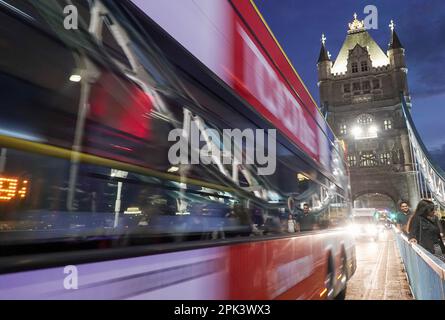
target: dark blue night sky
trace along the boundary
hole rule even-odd
[[[397,33],[406,50],[409,86],[413,104],[413,114],[414,120],[426,146],[431,150],[438,148],[445,144],[445,21],[445,5],[443,0],[428,0],[424,1],[412,0],[375,0],[371,2],[358,0],[321,1],[283,0],[254,0],[257,6],[316,101],[319,101],[316,64],[320,48],[321,33],[325,33],[327,40],[326,45],[334,60],[335,59],[346,36],[348,25],[353,19],[352,15],[356,11],[360,20],[364,19],[364,7],[370,3],[378,8],[378,30],[370,30],[370,34],[386,53],[390,36],[389,21],[394,19]]]

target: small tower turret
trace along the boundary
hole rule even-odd
[[[389,26],[391,30],[391,39],[388,50],[388,56],[390,60],[390,64],[395,68],[406,68],[405,57],[405,50],[399,39],[399,38],[395,30],[395,25],[393,20],[391,20],[391,22]]]
[[[330,55],[326,48],[326,38],[324,34],[322,34],[321,43],[322,41],[322,43],[317,64],[318,70],[318,77],[319,81],[320,81],[328,79],[331,74],[332,61],[330,59]]]
[[[391,68],[394,70],[396,90],[403,93],[408,104],[410,107],[410,100],[408,87],[407,80],[407,74],[408,70],[406,66],[405,57],[405,50],[395,30],[395,25],[393,19],[389,25],[391,32],[391,38],[387,54],[389,59]]]
[[[326,48],[326,38],[324,34],[322,34],[321,43],[321,47],[317,64],[318,74],[318,85],[321,99],[320,104],[320,109],[325,116],[328,111],[329,107],[326,99],[329,93],[329,83],[331,76],[332,61],[330,59],[330,55]]]

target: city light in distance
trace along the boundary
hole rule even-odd
[[[80,82],[82,78],[80,75],[74,74],[70,76],[69,80],[73,82]]]
[[[170,173],[173,173],[179,171],[179,168],[175,166],[172,166],[172,167],[168,169],[169,174]]]
[[[366,139],[377,138],[378,129],[376,125],[373,125],[369,126],[365,126],[364,128],[361,126],[357,126],[353,127],[351,131],[355,139]]]
[[[26,198],[28,190],[28,180],[24,180],[22,181],[18,178],[14,178],[0,177],[0,201],[5,202],[10,201],[17,198],[22,199]]]

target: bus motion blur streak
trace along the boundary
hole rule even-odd
[[[0,37],[6,44],[0,68],[1,105],[0,110],[0,144],[3,164],[0,178],[15,183],[0,193],[9,192],[8,201],[0,202],[0,299],[321,299],[344,298],[347,281],[355,271],[355,249],[352,237],[344,226],[351,213],[349,182],[343,151],[302,82],[252,2],[244,0],[95,1],[92,8],[85,0],[72,1],[82,15],[78,30],[64,30],[61,1],[28,1],[8,0],[0,2],[0,21],[9,27],[0,29]],[[172,165],[168,160],[168,151],[174,143],[168,140],[169,132],[185,126],[191,118],[198,122],[201,131],[222,133],[226,129],[277,129],[276,170],[272,175],[260,175],[256,163],[241,164],[236,160],[216,165]],[[314,221],[312,230],[287,232],[288,216],[301,217],[301,203],[310,204]],[[64,288],[64,266],[76,266],[78,281],[77,289]],[[172,11],[182,12],[172,20]],[[18,32],[29,41],[17,39]],[[17,184],[26,181],[26,188]]]

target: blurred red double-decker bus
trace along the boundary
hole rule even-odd
[[[356,269],[354,242],[345,225],[351,213],[348,176],[343,151],[306,88],[252,2],[219,0],[117,1],[108,0],[44,1],[0,0],[1,38],[0,85],[0,298],[79,299],[321,299],[344,298],[348,281]],[[224,141],[228,133],[242,133],[241,143],[228,148]],[[70,14],[80,15],[75,27]]]

